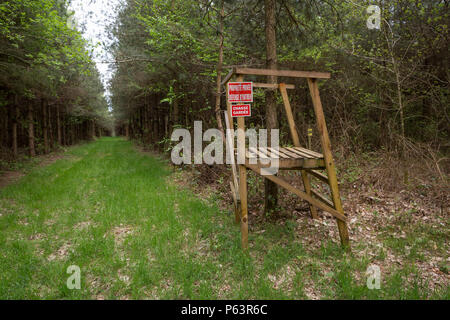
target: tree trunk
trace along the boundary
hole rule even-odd
[[[31,101],[28,104],[28,111],[27,115],[28,121],[28,137],[29,153],[32,158],[36,155],[34,141],[34,129],[33,110],[33,105]]]
[[[75,143],[75,138],[76,140],[75,134],[76,128],[76,124],[72,124],[74,123],[70,124],[69,128],[70,132],[70,145],[74,145]]]
[[[151,107],[150,98],[148,99],[146,99],[146,106],[144,110],[145,110],[145,143],[147,146],[150,145],[151,141],[151,136],[150,119],[150,115],[149,115]]]
[[[178,83],[175,83],[174,86],[174,98],[172,108],[172,126],[171,130],[173,130],[173,126],[179,124],[179,108],[178,93],[179,89],[178,87]]]
[[[265,23],[266,45],[266,67],[269,69],[277,69],[276,37],[276,0],[265,0]],[[268,146],[270,146],[271,140],[271,129],[278,129],[279,127],[278,123],[276,99],[274,90],[266,90],[265,98],[266,100],[266,127],[268,131]],[[276,184],[265,178],[265,212],[270,213],[276,208],[278,200],[278,189]],[[278,79],[274,76],[268,76],[267,81],[269,83],[276,83]]]
[[[11,118],[8,106],[5,107],[7,108],[1,108],[3,109],[1,113],[2,113],[3,120],[2,122],[2,126],[0,126],[0,131],[1,135],[0,140],[0,145],[8,145],[9,143],[9,128],[10,118]],[[3,112],[4,110],[4,114],[3,116]]]
[[[61,147],[62,143],[62,134],[61,127],[60,112],[60,108],[58,104],[56,106],[56,111],[57,129],[57,135],[58,143]]]
[[[50,149],[52,150],[54,146],[54,137],[52,119],[52,109],[49,104],[48,107],[48,123],[49,141]]]
[[[17,131],[19,119],[19,110],[18,105],[17,96],[16,94],[14,101],[14,114],[12,128],[12,144],[13,154],[16,159],[18,156],[18,142]]]
[[[91,120],[91,133],[90,135],[92,140],[94,140],[96,136],[95,131],[95,121],[93,120]]]
[[[42,125],[43,129],[44,149],[44,153],[47,154],[49,153],[49,149],[48,132],[48,121],[47,108],[47,104],[45,100],[43,99],[42,98],[41,103],[43,118],[43,123]]]
[[[169,132],[169,118],[168,114],[165,114],[164,117],[164,131],[165,137],[167,137]]]
[[[225,136],[222,122],[221,113],[221,86],[222,76],[221,76],[223,65],[223,57],[224,35],[224,0],[220,0],[220,12],[218,17],[219,21],[219,52],[217,68],[216,94],[215,97],[215,111],[218,129],[221,131],[223,141],[225,142]]]
[[[128,140],[129,138],[129,124],[128,122],[125,126],[125,136]]]

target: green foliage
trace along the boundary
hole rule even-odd
[[[378,4],[367,0],[345,1],[306,1],[286,0],[277,2],[277,46],[279,67],[300,70],[320,70],[333,72],[332,80],[321,82],[321,94],[333,136],[345,138],[349,145],[359,149],[371,150],[378,147],[395,148],[398,135],[439,145],[449,137],[448,117],[449,110],[448,95],[448,2],[432,0],[380,2],[382,21],[380,30],[369,30],[365,24],[370,15],[365,11],[369,5]],[[219,20],[221,1],[190,1],[128,0],[123,3],[113,34],[117,40],[112,49],[117,60],[127,61],[118,65],[112,84],[114,114],[124,124],[135,115],[136,106],[142,106],[156,94],[152,109],[164,108],[171,118],[171,107],[176,99],[180,101],[180,113],[185,115],[187,127],[194,120],[206,120],[209,126],[216,125],[214,111],[203,108],[214,103],[216,68],[220,43]],[[264,3],[257,0],[224,0],[224,66],[241,65],[265,67]],[[307,87],[303,81],[290,79],[299,88],[290,92],[299,127],[311,124],[312,118],[308,115],[311,108],[311,102],[305,94]],[[253,114],[249,124],[254,127],[264,127],[264,96],[256,95]],[[286,123],[281,122],[282,129],[287,129]],[[255,82],[262,79],[247,77]],[[168,103],[162,107],[155,104]]]
[[[79,31],[71,27],[68,22],[71,15],[67,10],[68,2],[59,0],[9,0],[0,2],[0,92],[6,92],[9,96],[8,104],[13,104],[12,99],[14,95],[28,100],[41,99],[71,106],[67,109],[73,116],[93,119],[99,121],[104,126],[108,125],[107,103],[103,95],[103,87],[100,81],[98,72],[88,50],[88,45]]]

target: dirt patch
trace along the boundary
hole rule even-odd
[[[25,174],[19,171],[7,171],[0,175],[0,189],[5,187],[11,184],[16,182],[25,175]]]
[[[90,221],[84,221],[79,223],[74,226],[74,229],[79,230],[85,230],[89,228],[92,224],[92,222]]]
[[[12,171],[6,171],[0,174],[0,189],[1,189],[20,180],[20,179],[27,174],[21,170],[14,170]],[[38,156],[32,160],[37,162],[37,166],[44,167],[49,165],[55,162],[60,159],[64,158],[64,154],[60,153],[52,153],[50,154]]]
[[[120,224],[120,226],[113,228],[112,233],[114,237],[115,244],[118,246],[122,245],[126,238],[127,237],[133,233],[133,228],[130,226],[126,226],[122,224]]]
[[[44,167],[49,165],[57,161],[64,158],[64,155],[60,153],[50,153],[52,154],[44,155],[40,156],[40,160],[39,165],[40,167]]]
[[[47,259],[48,259],[48,261],[60,260],[64,260],[69,254],[72,246],[70,242],[66,242],[68,243],[63,244],[57,251],[49,255]]]
[[[94,300],[104,300],[108,297],[106,296],[110,289],[111,285],[111,283],[107,283],[103,282],[103,279],[98,276],[95,276],[91,274],[87,274],[86,276],[86,280],[87,286],[91,292]]]
[[[292,283],[293,279],[295,276],[295,272],[291,266],[287,265],[283,267],[281,271],[276,274],[270,274],[269,273],[268,278],[271,282],[274,289],[277,290],[282,288],[288,291],[292,290]]]
[[[126,274],[126,271],[122,269],[118,270],[118,278],[124,283],[128,286],[131,283],[130,276]]]
[[[42,240],[46,238],[46,235],[39,233],[35,234],[34,234],[29,237],[29,240],[36,241]]]

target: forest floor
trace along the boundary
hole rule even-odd
[[[250,209],[249,252],[241,251],[239,226],[234,225],[229,200],[216,185],[227,185],[227,180],[210,185],[196,183],[198,171],[171,167],[163,158],[137,151],[131,142],[118,138],[103,138],[92,143],[72,148],[52,164],[36,167],[18,181],[0,189],[0,299],[368,299],[449,299],[449,230],[448,211],[439,204],[432,204],[406,193],[381,194],[372,190],[343,188],[344,204],[350,217],[351,253],[344,251],[339,245],[335,221],[324,214],[320,220],[309,219],[306,205],[294,197],[282,196],[280,206],[285,208],[276,218],[261,216],[260,181],[253,175],[249,175]],[[367,267],[374,264],[381,268],[381,289],[367,289]],[[81,271],[81,289],[70,290],[66,285],[68,277],[67,268],[72,265],[79,266]],[[353,188],[361,188],[355,183]]]
[[[44,155],[40,155],[35,157],[22,156],[18,161],[10,162],[0,162],[0,189],[5,187],[12,183],[17,181],[28,173],[37,166],[46,166],[50,164],[63,157],[63,153],[68,150],[64,148],[61,148],[49,154]]]

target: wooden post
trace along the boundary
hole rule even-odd
[[[234,161],[234,133],[230,133],[229,135],[226,135],[227,140],[226,144],[230,151],[231,162],[232,172],[232,181],[230,181],[231,190],[235,206],[235,223],[240,223],[240,204],[239,185],[237,177],[237,173],[236,164]],[[225,111],[225,118],[226,128],[232,132],[234,131],[231,126],[233,125],[230,121],[228,111]]]
[[[288,97],[287,93],[286,86],[284,83],[280,83],[282,84],[279,84],[279,89],[281,93],[288,122],[292,139],[293,139],[293,142],[296,147],[300,147],[300,143],[297,130],[296,129],[293,115],[291,106]]]
[[[247,193],[247,170],[245,166],[245,117],[237,117],[237,130],[238,128],[237,136],[238,144],[237,142],[238,152],[238,161],[240,154],[242,158],[243,156],[244,163],[239,163],[239,189],[241,205],[241,242],[244,249],[248,249],[248,216]],[[237,75],[236,82],[243,82],[243,75]]]
[[[244,164],[239,164],[239,184],[241,207],[241,232],[242,246],[244,249],[248,249],[248,218],[247,195],[247,175],[246,168]],[[238,148],[242,148],[245,149],[245,120],[243,117],[239,117],[237,123],[238,121]],[[245,150],[243,155],[245,158]]]
[[[310,196],[312,195],[311,188],[311,184],[310,179],[306,171],[305,170],[301,170],[301,174],[303,183],[305,188],[305,192]],[[313,219],[318,219],[319,217],[317,212],[317,208],[314,205],[310,204],[310,209],[311,215]]]
[[[326,169],[328,174],[328,178],[332,196],[332,199],[336,210],[345,215],[340,198],[338,185],[334,162],[331,151],[331,145],[327,129],[318,87],[317,79],[313,78],[307,78],[316,117],[317,126],[322,146]],[[349,236],[346,222],[337,219],[337,221],[340,237],[342,245],[343,245],[349,248]]]
[[[291,134],[295,147],[301,147],[299,137],[296,128],[291,106],[289,101],[285,83],[279,84],[279,89],[281,93],[284,104],[285,109]],[[301,170],[301,174],[306,193],[311,197],[311,185],[309,176],[305,170]],[[313,219],[318,219],[317,208],[310,203],[310,209],[311,215]]]
[[[225,86],[226,86],[226,100],[227,110],[225,114],[225,118],[226,126],[230,133],[231,134],[226,136],[230,153],[231,161],[232,173],[233,185],[234,183],[233,189],[237,192],[235,196],[236,197],[235,216],[235,222],[236,224],[240,223],[241,219],[240,206],[241,206],[240,197],[240,190],[237,175],[237,170],[235,161],[234,148],[234,123],[231,112],[231,104],[228,100],[228,81]]]

